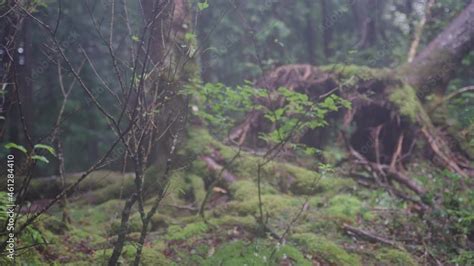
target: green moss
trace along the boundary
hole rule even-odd
[[[257,196],[258,191],[257,187],[253,181],[249,180],[238,180],[230,186],[230,190],[235,200],[243,201],[247,199],[255,197],[256,194]]]
[[[84,231],[93,234],[104,234],[101,236],[108,236],[104,233],[111,230],[111,224],[118,221],[122,209],[125,201],[114,199],[103,203],[97,206],[93,206],[88,204],[82,204],[78,202],[72,203],[68,205],[69,213],[74,225]]]
[[[190,183],[188,181],[185,176],[185,173],[181,172],[175,172],[171,177],[169,182],[169,186],[167,192],[167,196],[163,199],[162,204],[166,203],[179,204],[182,198],[189,194],[188,193],[192,192],[192,187]]]
[[[135,213],[134,215],[130,216],[128,224],[128,231],[129,233],[142,231],[141,230],[142,226],[142,222],[139,214]],[[116,235],[118,233],[121,223],[121,219],[117,218],[110,224],[109,235],[110,236]]]
[[[263,250],[259,250],[259,246],[253,245],[248,245],[241,241],[236,241],[224,245],[218,248],[215,254],[206,261],[205,261],[203,265],[220,265],[224,266],[229,265],[266,265],[266,249],[261,252]]]
[[[86,219],[91,223],[96,223],[98,224],[110,221],[114,217],[118,217],[124,205],[124,200],[113,199],[106,202],[95,207],[89,208],[88,209],[86,205],[85,217],[81,217]]]
[[[198,205],[203,202],[204,199],[206,195],[205,185],[203,180],[200,176],[194,175],[190,175],[189,178],[193,192],[194,199],[196,204]]]
[[[284,219],[290,219],[301,206],[302,202],[298,198],[285,195],[262,195],[262,199],[264,210],[269,216],[273,218]],[[234,201],[230,202],[228,205],[229,210],[237,212],[240,215],[256,215],[258,212],[258,208],[259,204],[257,194],[252,197],[248,198],[244,201],[240,202]]]
[[[114,179],[110,178],[111,179],[106,179],[109,183],[105,186],[96,188],[88,193],[83,197],[84,201],[94,204],[98,204],[106,202],[113,199],[128,198],[135,190],[134,179],[134,175],[127,175],[123,176],[118,176]]]
[[[291,239],[295,241],[300,245],[302,245],[307,251],[328,262],[332,264],[339,265],[346,265],[350,266],[357,265],[361,265],[359,257],[355,255],[347,253],[344,249],[327,239],[323,237],[319,237],[313,234],[309,233],[302,233],[300,234],[294,234]]]
[[[393,89],[393,92],[389,95],[389,100],[399,108],[401,114],[407,116],[413,121],[415,121],[417,114],[421,111],[421,106],[417,96],[414,88],[408,85],[404,85],[401,87]]]
[[[285,264],[279,264],[284,260],[289,260],[296,265],[311,265],[311,262],[305,258],[303,254],[295,248],[289,245],[285,245],[280,247],[258,240],[249,244],[242,241],[236,241],[225,244],[219,247],[213,255],[202,263],[202,265],[227,265],[231,266],[236,265],[287,265]]]
[[[304,233],[311,232],[320,235],[326,236],[329,238],[338,238],[340,233],[340,225],[334,222],[333,218],[327,218],[319,214],[308,214],[307,219],[302,223],[293,227],[292,232],[297,233]]]
[[[193,223],[186,225],[183,229],[182,227],[177,225],[173,225],[168,228],[168,230],[166,238],[170,240],[185,240],[189,238],[195,237],[207,232],[208,230],[208,226],[203,222],[196,222],[198,223]]]
[[[68,230],[68,226],[58,218],[48,215],[46,215],[41,217],[41,219],[42,227],[47,230],[57,235],[63,234],[64,233]]]
[[[230,168],[232,168],[232,172],[235,172],[239,177],[252,179],[257,177],[257,168],[259,160],[257,157],[244,153],[243,152],[237,160],[236,159],[234,166]],[[267,172],[265,171],[267,170],[269,166],[267,166],[262,168],[262,176],[265,177]]]
[[[334,64],[332,65],[322,66],[319,68],[323,71],[338,74],[343,79],[349,79],[353,77],[356,77],[363,80],[382,79],[386,79],[390,78],[390,69],[371,68],[366,66],[354,65]]]
[[[295,179],[291,185],[290,189],[294,194],[301,195],[310,195],[318,193],[333,192],[328,194],[334,194],[342,190],[347,189],[351,189],[355,187],[355,183],[352,179],[346,178],[342,178],[331,176],[321,176],[317,173],[306,169],[289,164],[283,164],[284,169],[289,172],[287,173]]]
[[[397,249],[383,248],[378,250],[377,251],[375,256],[380,265],[384,265],[405,266],[415,266],[419,264],[406,252]]]
[[[105,242],[106,240],[105,238],[99,235],[98,236],[98,231],[94,232],[86,231],[79,227],[73,227],[68,233],[69,236],[72,241],[79,243],[83,241],[87,241],[91,246],[95,246]]]
[[[196,155],[203,154],[209,151],[209,145],[215,142],[215,141],[206,129],[198,127],[194,127],[187,131],[188,135],[188,140],[184,148],[180,152],[183,156]]]
[[[318,182],[322,179],[318,173],[299,167],[289,164],[284,164],[284,169],[290,177],[294,179],[290,186],[291,191],[296,194],[313,194],[322,190]]]
[[[239,216],[223,215],[222,217],[212,218],[209,221],[211,224],[219,226],[226,225],[237,225],[247,229],[248,230],[255,230],[256,228],[256,221],[254,217],[249,215],[245,216]]]
[[[357,215],[361,213],[362,208],[362,204],[360,200],[350,195],[344,194],[342,195],[338,195],[332,198],[329,202],[329,207],[325,211],[325,213],[334,218],[344,221],[355,221]]]
[[[170,217],[166,215],[158,213],[155,213],[155,215],[153,215],[151,219],[150,224],[151,225],[150,230],[157,230],[161,228],[166,228],[170,224],[173,222],[173,218]]]
[[[142,251],[141,261],[140,265],[176,265],[175,263],[166,258],[166,257],[161,250],[153,246],[145,246]],[[126,245],[123,249],[121,256],[119,260],[120,265],[130,265],[133,263],[136,253],[136,248],[131,245]],[[98,250],[94,253],[93,260],[98,265],[106,265],[109,259],[112,254],[112,249],[105,249],[103,250]]]
[[[13,263],[12,260],[3,254],[0,257],[0,265],[43,265],[47,264],[37,250],[33,248],[29,248],[21,251],[21,255],[17,255],[16,259],[16,263]]]
[[[313,265],[310,261],[306,259],[303,253],[295,247],[294,247],[290,245],[286,244],[279,248],[278,247],[274,256],[275,256],[276,263],[277,262],[284,260],[289,260],[296,263],[295,264],[295,265],[308,266]]]

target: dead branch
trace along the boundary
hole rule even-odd
[[[343,224],[343,229],[350,235],[354,235],[365,239],[371,242],[377,242],[394,247],[399,248],[397,249],[402,249],[404,248],[400,244],[395,241],[385,238],[370,232],[351,226],[347,224]]]

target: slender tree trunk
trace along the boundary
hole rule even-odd
[[[358,41],[356,46],[361,49],[366,49],[373,46],[376,42],[377,37],[376,20],[377,11],[378,4],[378,0],[357,0],[352,6],[352,10],[354,15],[358,30]]]
[[[330,58],[332,53],[330,45],[331,45],[332,39],[332,31],[329,26],[329,13],[330,15],[329,2],[326,0],[321,0],[320,3],[321,14],[322,20],[322,36],[323,50],[325,57],[326,62],[328,62],[329,58]]]
[[[312,1],[308,0],[306,0],[305,3],[307,8],[306,23],[306,37],[307,49],[309,58],[308,63],[311,64],[315,64],[316,62],[316,53],[317,49],[316,40],[316,29],[317,29],[315,20],[313,15],[312,12],[314,10]]]
[[[119,259],[121,255],[125,241],[126,236],[128,232],[129,225],[128,221],[130,216],[131,210],[135,202],[136,202],[137,196],[136,194],[133,194],[126,202],[124,207],[122,211],[121,220],[121,227],[120,225],[117,241],[114,247],[113,252],[109,260],[108,265],[111,266],[116,266]]]

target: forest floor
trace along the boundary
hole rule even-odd
[[[167,195],[161,203],[158,213],[153,217],[143,252],[142,265],[426,265],[435,262],[446,263],[445,242],[435,247],[429,243],[432,239],[425,221],[413,205],[394,196],[383,188],[378,188],[366,180],[357,179],[344,173],[344,166],[328,171],[312,170],[314,163],[307,158],[276,160],[265,166],[262,177],[262,199],[267,226],[274,233],[285,238],[279,240],[267,233],[263,233],[257,222],[259,215],[256,173],[256,156],[244,151],[227,169],[236,179],[231,182],[221,182],[215,187],[206,207],[206,221],[197,213],[206,193],[206,188],[216,176],[201,158],[211,155],[226,162],[238,151],[215,140],[204,130],[194,128],[187,145],[181,152],[184,157],[190,158],[188,167],[173,173]],[[21,240],[27,242],[33,240],[42,244],[25,250],[20,256],[22,262],[29,264],[84,265],[104,265],[111,254],[125,200],[134,188],[133,175],[107,171],[99,171],[92,174],[69,200],[67,209],[72,222],[67,225],[61,221],[62,211],[57,205],[47,214],[43,215]],[[120,261],[125,265],[132,264],[136,249],[134,242],[138,239],[141,226],[140,217],[136,208],[131,216],[128,238]],[[431,183],[426,165],[413,163],[412,174],[425,184]],[[147,180],[157,179],[152,168],[147,173]],[[43,201],[37,200],[29,207],[33,209]],[[145,204],[145,209],[150,209],[151,199]],[[153,189],[152,183],[145,187]]]

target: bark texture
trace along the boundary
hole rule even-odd
[[[472,2],[423,50],[415,58],[412,62],[400,68],[400,72],[409,84],[415,87],[418,91],[418,96],[422,98],[434,92],[441,95],[445,92],[447,83],[450,81],[455,73],[456,68],[460,65],[461,61],[474,47],[474,1],[470,1]]]

